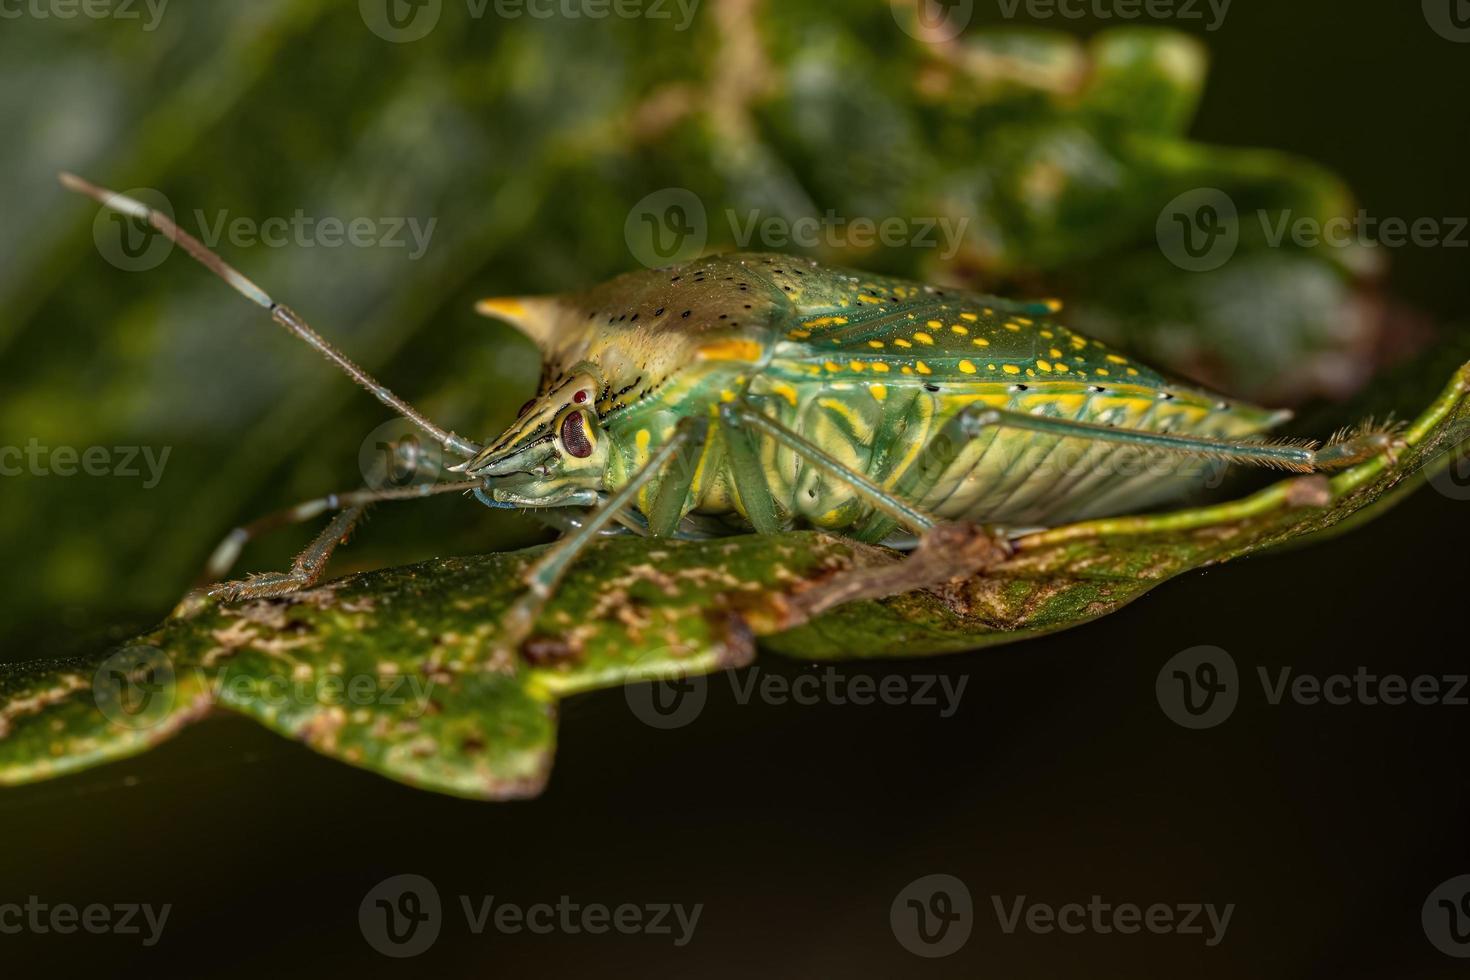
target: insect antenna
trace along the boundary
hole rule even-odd
[[[312,328],[292,309],[275,301],[263,290],[164,214],[132,198],[95,185],[71,173],[61,172],[58,176],[63,187],[93,199],[106,207],[145,221],[241,294],[268,311],[276,322],[315,349],[380,401],[429,435],[446,450],[468,458],[479,454],[481,446],[437,425],[374,378]]]

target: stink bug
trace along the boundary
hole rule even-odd
[[[481,301],[480,312],[508,320],[537,342],[546,364],[538,393],[501,436],[484,446],[438,426],[368,375],[303,321],[156,210],[67,174],[64,185],[152,225],[461,461],[458,482],[389,490],[361,490],[324,497],[231,533],[206,569],[212,580],[224,577],[245,541],[262,528],[337,513],[289,571],[209,586],[203,594],[228,601],[287,594],[318,581],[333,550],[372,502],[466,491],[491,507],[574,510],[568,533],[532,567],[503,635],[511,643],[526,638],[542,605],[577,555],[612,523],[651,536],[704,536],[811,526],[865,541],[920,545],[911,560],[888,571],[856,573],[828,596],[844,599],[897,592],[977,572],[1007,555],[1008,530],[1139,510],[1200,482],[1200,461],[1263,465],[1303,473],[1344,467],[1394,449],[1393,431],[1370,425],[1321,446],[1263,437],[1289,414],[1237,403],[1174,380],[1060,324],[1057,304],[1019,302],[822,266],[811,260],[775,254],[735,254],[704,258],[677,267],[631,273],[572,296]]]

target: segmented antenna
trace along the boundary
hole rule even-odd
[[[62,172],[57,176],[65,188],[92,198],[104,206],[130,216],[144,220],[245,297],[268,311],[276,322],[318,351],[381,402],[424,431],[446,450],[467,458],[474,457],[482,450],[481,446],[437,425],[370,375],[313,329],[292,309],[276,302],[263,290],[165,215],[137,200],[93,184],[71,173]]]

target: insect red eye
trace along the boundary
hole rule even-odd
[[[536,399],[533,398],[524,403],[518,411],[517,413],[517,417],[523,417],[536,403]]]
[[[584,390],[578,390],[574,396],[574,402],[578,404],[585,404],[588,399],[588,392]]]
[[[593,446],[585,431],[585,417],[583,412],[573,412],[563,421],[561,429],[561,440],[567,452],[575,458],[586,458],[593,454]]]

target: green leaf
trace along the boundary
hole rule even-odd
[[[1379,511],[1470,438],[1470,368],[1467,363],[1429,409],[1405,431],[1403,448],[1337,475],[1292,477],[1236,502],[1155,515],[1098,520],[1020,536],[1009,559],[976,578],[936,589],[839,606],[808,622],[805,615],[846,571],[893,566],[900,554],[813,532],[670,543],[632,537],[602,540],[574,569],[542,616],[536,637],[514,651],[498,645],[497,621],[518,593],[520,576],[540,550],[441,560],[351,576],[290,597],[182,612],[120,650],[88,658],[0,667],[0,783],[25,783],[142,751],[213,709],[240,712],[327,755],[424,788],[475,798],[524,797],[540,791],[551,768],[557,700],[576,692],[741,666],[753,659],[757,637],[773,650],[826,659],[925,655],[1005,642],[1075,626],[1107,614],[1175,575],[1329,529]]]

